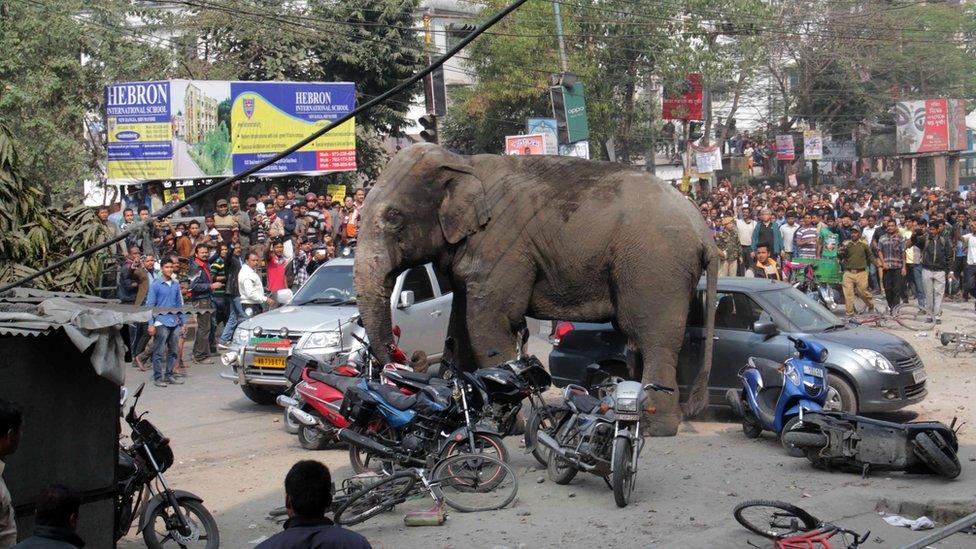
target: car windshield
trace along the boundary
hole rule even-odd
[[[353,269],[351,265],[333,265],[325,264],[317,269],[296,294],[292,301],[292,305],[318,304],[341,305],[355,303],[356,294],[353,283]]]
[[[793,287],[787,289],[763,292],[763,296],[772,306],[780,311],[802,332],[820,332],[845,326],[837,317],[824,307]]]

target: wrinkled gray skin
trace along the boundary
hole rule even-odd
[[[451,278],[455,292],[449,333],[458,340],[460,358],[467,357],[482,368],[514,356],[516,334],[526,317],[574,321],[614,321],[643,359],[643,380],[677,388],[676,365],[692,295],[704,270],[708,275],[705,357],[683,411],[691,416],[707,406],[707,382],[711,364],[718,257],[713,240],[699,212],[683,195],[647,173],[617,165],[556,156],[458,156],[432,144],[418,144],[402,150],[391,160],[365,201],[356,255],[355,280],[361,313],[371,342],[384,345],[392,340],[390,297],[396,276],[410,267],[432,262]],[[674,436],[682,415],[676,394],[651,393],[658,412],[652,417],[651,434]],[[502,355],[489,357],[491,350]]]

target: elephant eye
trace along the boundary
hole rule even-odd
[[[390,208],[385,215],[386,220],[392,224],[399,224],[402,220],[402,215],[400,211],[394,208]]]

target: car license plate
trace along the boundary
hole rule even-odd
[[[927,379],[927,374],[925,370],[921,370],[913,372],[913,379],[915,383],[919,383]]]
[[[627,413],[615,412],[615,416],[617,420],[632,421],[636,421],[639,419],[639,415],[634,413]]]
[[[286,357],[280,357],[276,356],[272,357],[267,357],[257,356],[253,358],[253,363],[255,367],[280,369],[284,369],[286,364]]]
[[[823,370],[819,368],[805,365],[803,368],[803,374],[823,378]]]

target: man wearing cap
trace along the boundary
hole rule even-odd
[[[236,227],[239,231],[240,243],[245,248],[249,246],[250,240],[250,235],[252,230],[249,213],[240,207],[240,200],[236,195],[229,198],[230,213],[235,216],[237,222]],[[248,198],[249,202],[255,200],[252,198]]]
[[[722,260],[720,264],[718,276],[727,277],[737,276],[738,262],[741,249],[738,237],[735,228],[735,219],[731,216],[722,217],[722,230],[714,236]]]
[[[850,238],[838,252],[838,257],[842,260],[844,269],[842,278],[843,294],[844,292],[846,315],[851,316],[855,313],[854,304],[855,294],[863,300],[868,306],[869,311],[875,311],[873,298],[868,288],[868,265],[875,262],[875,254],[869,245],[861,239],[861,231],[859,226],[852,226],[850,230]]]
[[[221,241],[229,243],[231,240],[231,233],[238,225],[238,220],[236,216],[229,211],[229,202],[225,199],[219,199],[216,203],[216,212],[213,217],[214,221],[214,229],[216,229]]]

